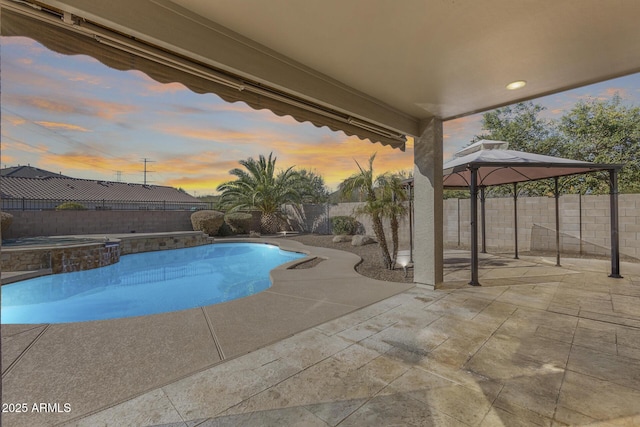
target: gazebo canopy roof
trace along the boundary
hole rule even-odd
[[[490,186],[530,181],[562,176],[616,169],[621,169],[623,165],[617,164],[599,164],[531,153],[506,149],[509,143],[502,141],[481,140],[457,153],[459,156],[443,164],[443,185],[447,188],[468,188],[470,184],[471,170],[476,169],[478,173],[478,186]]]

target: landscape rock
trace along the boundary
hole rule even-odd
[[[361,246],[369,244],[376,243],[376,240],[370,236],[364,235],[354,235],[351,241],[352,246]]]
[[[337,235],[333,237],[332,241],[335,243],[347,242],[352,240],[352,236],[344,235]]]

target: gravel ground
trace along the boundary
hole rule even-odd
[[[295,240],[309,246],[315,246],[336,249],[354,253],[360,256],[363,261],[356,267],[356,271],[360,274],[364,276],[380,280],[398,282],[404,282],[411,283],[413,280],[413,271],[409,268],[407,277],[405,278],[402,268],[398,268],[394,270],[388,270],[382,265],[379,245],[375,243],[362,246],[352,246],[350,242],[345,242],[337,243],[331,242],[334,236],[330,235],[305,234],[285,238]],[[303,267],[308,267],[312,264]]]

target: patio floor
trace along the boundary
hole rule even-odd
[[[278,271],[273,288],[258,295],[216,306],[140,318],[58,325],[3,326],[3,402],[70,403],[71,412],[45,413],[3,414],[6,425],[155,425],[188,426],[265,425],[343,426],[362,425],[491,426],[544,425],[640,425],[640,265],[622,263],[623,280],[607,278],[607,261],[565,259],[561,268],[549,259],[528,257],[520,260],[488,255],[481,257],[480,287],[468,287],[467,252],[446,251],[446,285],[440,290],[374,281],[353,273],[353,258],[344,252],[318,248],[306,248],[327,260],[310,269]]]

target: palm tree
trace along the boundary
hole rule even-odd
[[[370,156],[368,168],[364,168],[356,161],[359,171],[342,182],[339,186],[339,190],[344,198],[350,198],[356,191],[365,197],[365,204],[360,208],[356,210],[356,214],[365,214],[371,218],[374,232],[380,246],[383,265],[388,269],[392,269],[395,265],[393,260],[397,257],[398,243],[398,216],[404,214],[404,208],[399,202],[403,200],[405,192],[401,190],[401,180],[399,176],[387,173],[374,178],[373,165],[376,155]],[[385,217],[390,219],[392,232],[393,246],[393,257],[390,255],[383,227],[383,221]]]
[[[298,173],[294,171],[292,167],[276,173],[276,159],[271,152],[267,158],[263,155],[259,156],[258,160],[251,158],[239,162],[245,169],[236,168],[231,170],[230,174],[236,176],[236,180],[226,182],[218,186],[217,190],[222,192],[220,202],[220,207],[233,211],[243,209],[258,209],[261,213],[261,228],[264,233],[271,234],[280,231],[283,221],[280,211],[282,205],[288,203],[298,203],[300,198]]]
[[[395,174],[385,173],[377,178],[382,209],[381,213],[383,217],[388,218],[390,222],[392,237],[392,248],[391,259],[396,261],[399,247],[399,218],[403,216],[407,213],[407,207],[402,203],[408,199],[406,191],[402,184],[403,175],[399,174]]]

